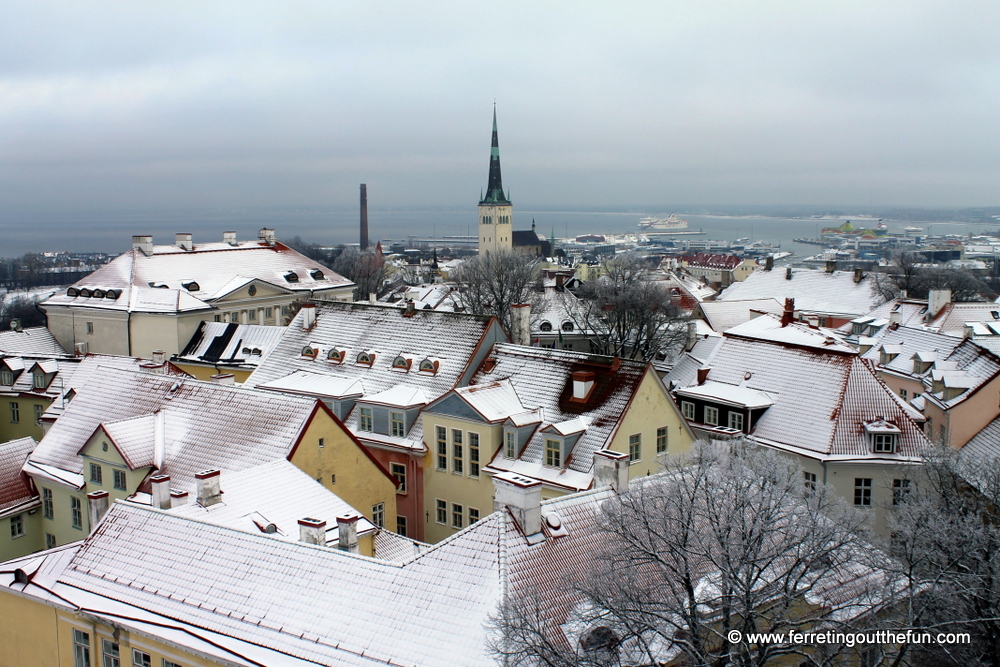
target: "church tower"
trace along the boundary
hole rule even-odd
[[[478,205],[479,252],[481,256],[495,250],[510,250],[512,246],[512,204],[503,192],[501,176],[496,115],[496,110],[494,106],[491,152],[488,185],[485,195]]]

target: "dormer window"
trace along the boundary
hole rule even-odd
[[[69,287],[67,290],[66,295],[70,297],[76,297],[80,295],[80,291],[78,288],[74,287]]]
[[[539,329],[544,332],[548,332],[552,331],[552,327],[553,328],[551,323],[547,321],[544,321],[540,323]]]
[[[333,363],[342,363],[344,359],[344,352],[334,347],[329,350],[327,354],[327,360]]]
[[[315,359],[319,352],[317,348],[308,345],[303,348],[301,353],[303,357],[307,357]]]
[[[872,448],[874,453],[894,453],[896,450],[896,445],[897,435],[888,433],[881,433],[872,435]]]
[[[296,283],[299,281],[299,277],[297,273],[289,271],[283,276],[286,281],[290,283]]]
[[[79,293],[80,296],[83,297],[87,298],[91,297],[91,290],[88,288],[82,288]]]
[[[375,355],[368,352],[361,352],[356,359],[356,363],[360,365],[365,365],[370,366],[374,363]]]
[[[181,285],[187,290],[192,292],[199,291],[200,287],[198,283],[194,281],[181,282]]]
[[[325,276],[323,272],[318,269],[314,269],[310,271],[310,276],[315,280],[323,280]]]
[[[394,369],[407,371],[411,368],[412,360],[402,355],[400,355],[393,359],[392,366]]]
[[[552,467],[561,467],[562,463],[561,449],[562,445],[561,440],[551,439],[545,439],[545,465]]]
[[[44,389],[49,385],[48,379],[45,373],[37,372],[33,374],[33,384],[34,388],[39,389]]]
[[[95,298],[104,298],[105,296],[105,292],[104,290],[99,288],[95,288],[92,292],[92,296]]]
[[[717,407],[707,406],[704,409],[704,423],[708,425],[718,425],[719,421],[719,412]]]
[[[9,386],[13,385],[14,381],[14,374],[10,369],[4,368],[0,370],[0,385]]]
[[[574,323],[571,321],[567,321],[562,324],[562,331],[567,332],[572,332],[574,329]]]
[[[418,369],[420,373],[421,372],[436,374],[439,366],[439,362],[429,359],[425,359],[420,362]]]

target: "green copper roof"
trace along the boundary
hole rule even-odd
[[[497,125],[496,116],[496,109],[494,106],[491,153],[490,160],[489,177],[486,195],[481,199],[480,204],[503,205],[509,205],[510,202],[503,192],[499,154]]]

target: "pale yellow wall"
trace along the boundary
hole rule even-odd
[[[48,398],[28,398],[21,396],[0,395],[0,443],[29,436],[38,441],[44,436],[44,430],[36,421],[35,406],[40,406],[43,413],[53,401]],[[10,406],[11,402],[19,404],[19,421],[15,423],[11,421],[11,410]]]
[[[996,378],[980,388],[977,392],[948,411],[947,423],[948,427],[948,442],[950,446],[958,448],[962,447],[995,418],[1000,414],[1000,378]]]
[[[234,375],[234,381],[237,383],[243,383],[253,370],[228,368],[223,366],[217,367],[211,365],[190,363],[178,360],[171,360],[172,363],[197,379],[206,381],[210,381],[213,375],[224,373],[229,373]]]
[[[665,425],[668,429],[668,454],[683,453],[689,451],[695,439],[652,369],[648,369],[637,390],[636,394],[611,442],[609,449],[625,454],[629,454],[629,439],[631,435],[637,434],[641,435],[641,459],[630,464],[629,478],[643,476],[658,472],[660,468],[656,450],[656,430]]]
[[[5,667],[37,667],[60,666],[73,667],[71,651],[67,654],[59,639],[58,613],[56,609],[29,598],[22,597],[0,588],[0,647],[0,666]],[[60,660],[60,652],[68,656],[68,660]],[[72,630],[66,630],[70,635]]]
[[[919,381],[909,378],[905,378],[879,370],[878,375],[885,383],[897,396],[901,396],[900,390],[905,390],[907,394],[906,400],[908,401],[914,398],[916,394],[921,394],[925,393],[925,388]]]
[[[41,529],[41,512],[39,506],[34,506],[17,512],[9,513],[0,518],[0,562],[26,555],[44,548],[44,540]],[[23,519],[24,534],[16,538],[12,537],[11,522],[14,516],[19,516]],[[0,665],[2,665],[2,658],[0,658]]]
[[[871,513],[871,526],[875,532],[884,536],[888,534],[886,519],[892,500],[892,487],[893,479],[911,478],[911,487],[915,487],[923,477],[921,465],[899,465],[872,463],[826,463],[827,481],[848,504],[853,505],[856,478],[872,478],[872,505],[863,511]]]
[[[484,255],[486,251],[507,250],[512,249],[512,206],[478,206],[479,223],[478,227],[479,233],[479,252]],[[506,216],[508,221],[503,224],[497,224],[497,219],[501,216]],[[492,218],[492,224],[481,224],[485,216]]]
[[[88,352],[93,353],[128,355],[128,336],[127,313],[89,308],[52,307],[47,307],[47,327],[63,348],[69,352],[73,352],[75,343],[88,343]],[[87,322],[93,323],[93,333],[87,333]]]
[[[320,410],[314,416],[290,461],[314,479],[319,479],[324,486],[369,519],[373,519],[372,508],[378,503],[385,503],[385,527],[394,531],[396,524],[396,494],[395,485],[335,421],[324,411]],[[319,447],[319,438],[324,439],[324,447]],[[332,475],[336,475],[336,483],[332,482]]]
[[[34,479],[40,498],[43,497],[43,489],[48,489],[52,491],[53,511],[53,519],[44,518],[44,505],[39,509],[41,534],[39,548],[44,548],[45,543],[44,534],[49,533],[56,537],[56,545],[64,545],[84,538],[88,535],[89,527],[88,509],[85,491],[73,489],[38,477]],[[81,500],[82,522],[81,528],[77,529],[72,527],[70,498],[75,496]]]
[[[453,418],[435,414],[426,413],[422,416],[425,442],[429,452],[424,459],[424,499],[425,527],[424,540],[434,544],[459,531],[452,527],[452,504],[460,504],[463,509],[463,528],[469,525],[468,507],[479,509],[481,519],[492,512],[494,491],[492,477],[481,471],[492,459],[502,438],[502,426]],[[436,429],[439,425],[448,428],[449,456],[448,471],[437,470]],[[480,473],[478,478],[470,476],[468,438],[468,432],[478,433],[480,437]],[[452,429],[463,430],[463,474],[453,473]],[[445,526],[436,521],[438,499],[448,502],[448,516]]]
[[[179,335],[179,319],[172,315],[161,315],[137,313],[133,313],[131,318],[130,331],[131,355],[150,359],[154,350],[163,350],[168,356],[179,353],[180,349],[190,338],[190,334],[182,341]]]
[[[139,486],[152,469],[152,465],[134,470],[130,470],[123,459],[104,432],[99,430],[88,440],[81,452],[83,460],[83,472],[86,485],[83,494],[103,490],[109,492],[109,508],[117,499],[124,499],[136,492]],[[124,471],[126,479],[126,490],[114,489],[114,470]],[[90,463],[101,466],[102,472],[101,484],[91,481]]]

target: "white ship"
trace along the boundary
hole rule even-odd
[[[640,220],[638,226],[641,230],[650,232],[663,231],[683,230],[688,228],[688,221],[677,217],[676,214],[672,214],[667,218],[661,219],[650,217],[646,217]]]

